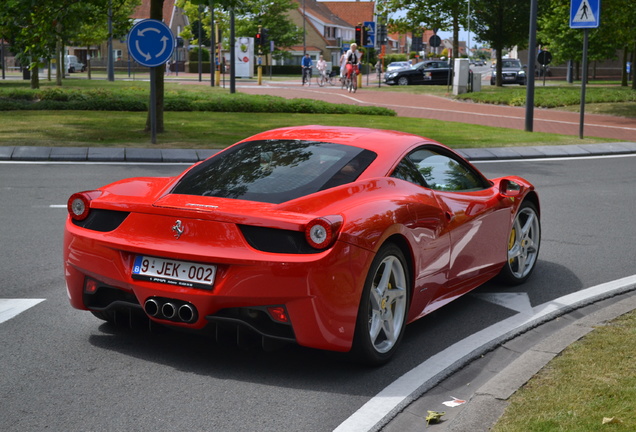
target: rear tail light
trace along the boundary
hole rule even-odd
[[[90,210],[90,202],[101,195],[101,191],[83,191],[85,192],[74,193],[69,199],[67,204],[67,208],[70,216],[75,220],[81,221],[87,218],[89,214]]]
[[[84,292],[88,294],[93,294],[96,292],[99,287],[99,283],[95,280],[93,279],[87,278],[85,279],[84,288]]]
[[[272,319],[273,319],[278,322],[284,323],[288,323],[289,322],[289,318],[286,311],[285,307],[281,306],[271,306],[273,307],[268,307],[267,309]]]
[[[305,237],[310,246],[317,249],[325,249],[331,246],[336,240],[338,231],[342,224],[342,218],[339,216],[329,216],[327,217],[317,218],[308,223],[305,229]]]

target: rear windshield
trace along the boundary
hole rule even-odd
[[[238,145],[206,161],[194,168],[181,179],[172,192],[174,194],[196,195],[240,199],[272,203],[281,203],[326,189],[355,181],[358,177],[377,156],[374,152],[350,146],[323,142],[290,140],[265,140],[246,142]]]

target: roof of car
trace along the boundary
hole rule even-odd
[[[245,141],[272,139],[307,140],[321,141],[354,146],[373,151],[380,156],[401,153],[420,143],[433,143],[440,144],[435,141],[424,137],[404,132],[357,127],[324,126],[320,125],[309,125],[305,126],[290,127],[271,130],[258,134],[246,139]]]

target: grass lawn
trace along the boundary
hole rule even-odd
[[[573,136],[521,131],[512,129],[457,123],[449,127],[442,127],[438,121],[412,118],[358,115],[300,114],[173,112],[164,112],[165,133],[158,134],[156,145],[150,143],[149,133],[144,132],[147,113],[142,112],[96,111],[4,111],[0,124],[0,146],[68,146],[182,148],[223,148],[237,141],[262,131],[280,127],[311,124],[332,125],[359,125],[373,128],[399,130],[429,137],[455,148],[482,148],[506,146],[576,144],[607,142],[612,140],[588,138],[581,140]]]
[[[455,148],[480,148],[508,146],[582,144],[612,141],[607,139],[588,138],[581,140],[573,136],[532,132],[459,123],[443,124],[436,120],[357,114],[244,112],[166,111],[164,115],[165,132],[157,135],[157,144],[151,144],[149,134],[145,132],[146,111],[75,111],[51,110],[45,111],[15,110],[1,112],[3,120],[0,124],[0,146],[66,146],[182,148],[223,148],[239,140],[265,130],[287,126],[311,124],[332,125],[359,125],[373,128],[399,130],[429,137]],[[149,83],[141,80],[133,81],[117,80],[113,82],[72,78],[63,80],[63,87],[57,87],[54,81],[40,80],[42,94],[57,97],[67,94],[81,102],[87,95],[106,94],[115,99],[134,99],[147,103]],[[165,86],[166,98],[175,101],[198,99],[209,101],[224,96],[227,104],[228,89],[206,85],[184,85],[167,80]],[[20,80],[0,80],[0,100],[31,97],[30,83]],[[446,94],[446,86],[384,86],[378,91]],[[513,101],[521,94],[506,87],[485,91],[483,97],[497,96],[499,101]],[[255,104],[263,101],[256,96],[240,94],[240,104]],[[571,93],[565,92],[561,96],[568,99]],[[68,100],[69,106],[73,107],[73,100]]]
[[[632,432],[636,430],[636,312],[632,312],[594,331],[568,348],[551,362],[511,398],[509,406],[500,420],[492,430],[496,432],[552,432],[556,431],[579,432],[601,431]],[[613,419],[611,423],[602,424],[604,418]]]

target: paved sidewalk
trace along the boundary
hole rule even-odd
[[[395,92],[391,93],[375,91],[372,84],[368,88],[362,87],[354,95],[337,87],[300,86],[297,82],[265,81],[261,87],[254,84],[237,87],[237,91],[252,94],[265,94],[291,98],[308,98],[322,100],[333,103],[380,106],[392,109],[400,116],[466,123],[525,130],[526,107],[517,107],[457,101],[438,96]],[[586,114],[584,121],[584,136],[614,139],[625,141],[636,141],[636,119],[603,115]],[[572,112],[535,108],[534,113],[533,131],[579,136],[580,114]]]

